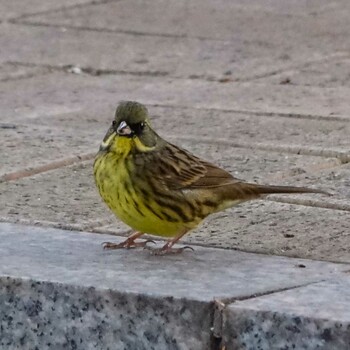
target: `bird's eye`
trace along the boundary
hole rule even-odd
[[[143,122],[139,122],[141,123],[138,123],[134,125],[133,124],[133,129],[136,135],[140,135],[145,126],[145,123]]]
[[[112,125],[114,128],[116,126],[116,122],[117,121],[113,120]]]

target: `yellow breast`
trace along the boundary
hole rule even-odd
[[[130,174],[133,170],[133,165],[131,159],[120,154],[112,153],[104,153],[98,155],[95,160],[94,169],[95,180],[101,196],[108,206],[119,219],[137,231],[167,237],[171,237],[175,236],[185,229],[190,229],[198,225],[201,219],[190,222],[184,222],[178,217],[171,215],[170,211],[159,204],[159,200],[152,199],[153,195],[145,196],[145,192],[151,193],[147,187],[147,181],[140,181],[132,180]]]

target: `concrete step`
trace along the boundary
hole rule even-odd
[[[345,329],[350,326],[349,291],[349,265],[240,252],[230,250],[196,247],[194,252],[186,251],[181,255],[167,256],[152,256],[148,250],[139,249],[104,251],[101,246],[102,242],[112,240],[118,242],[120,238],[108,235],[77,232],[47,228],[0,223],[0,349],[220,349],[270,349],[291,348],[296,343],[298,349],[304,349],[298,344],[307,344],[307,349],[315,349],[322,344],[322,349],[349,349],[349,336]]]

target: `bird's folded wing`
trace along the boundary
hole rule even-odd
[[[208,162],[202,160],[188,152],[173,145],[169,144],[166,147],[159,151],[158,163],[153,165],[159,169],[154,173],[158,174],[159,180],[170,189],[183,189],[206,188],[210,188],[219,187],[235,183],[239,181],[226,171]]]

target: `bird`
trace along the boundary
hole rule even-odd
[[[104,242],[104,249],[114,249],[143,247],[151,250],[154,255],[176,254],[183,252],[188,246],[177,248],[173,247],[184,235],[195,228],[209,215],[232,207],[246,201],[263,198],[270,194],[283,193],[328,193],[317,189],[302,187],[267,185],[246,182],[235,177],[225,170],[192,154],[188,151],[165,140],[152,128],[147,108],[142,104],[135,101],[123,101],[118,104],[113,121],[102,141],[94,162],[94,179],[101,197],[115,215],[135,231],[122,243]],[[160,248],[150,248],[147,244],[154,241],[148,239],[143,241],[136,240],[144,234],[148,234],[168,238],[167,242]]]

